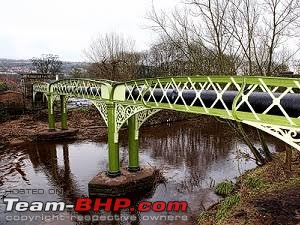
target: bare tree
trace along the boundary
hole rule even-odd
[[[297,0],[265,0],[265,7],[269,15],[265,16],[263,20],[266,25],[266,31],[265,35],[267,36],[265,45],[266,44],[268,52],[266,59],[266,74],[272,74],[272,66],[274,59],[275,52],[279,45],[283,43],[285,38],[290,37],[297,34],[297,29],[299,24],[300,12],[300,2]]]
[[[114,33],[110,33],[103,36],[100,36],[91,42],[89,48],[85,50],[85,54],[90,63],[91,63],[88,69],[91,74],[95,77],[104,79],[117,80],[123,80],[130,79],[136,76],[138,63],[139,59],[139,54],[134,51],[134,41],[128,38],[126,39],[121,35]]]
[[[191,5],[194,16],[200,17],[200,21],[204,24],[205,29],[204,30],[205,34],[201,36],[203,40],[202,42],[207,43],[207,46],[213,49],[216,55],[218,67],[218,72],[224,75],[225,69],[224,70],[225,63],[224,58],[227,51],[231,42],[232,37],[231,33],[227,31],[226,27],[228,26],[227,21],[228,23],[228,13],[230,4],[230,0],[188,0],[187,3]]]
[[[172,45],[179,51],[181,51],[183,60],[188,62],[198,74],[235,74],[234,58],[233,55],[229,55],[232,36],[225,28],[227,15],[228,0],[217,1],[217,0],[200,1],[194,0],[189,0],[184,9],[176,9],[169,17],[166,12],[162,11],[158,13],[153,6],[151,13],[148,13],[148,19],[152,22],[152,26],[150,28],[159,33],[161,41]]]
[[[238,57],[240,60],[237,67],[240,68],[242,73],[250,75],[256,72],[253,65],[255,60],[254,59],[253,47],[254,33],[257,27],[260,13],[257,1],[255,0],[232,0],[230,6],[229,14],[228,19],[227,26],[224,28],[230,33],[231,33],[236,43],[236,46]]]
[[[298,47],[292,51],[285,46],[284,45],[288,39],[295,38],[299,30],[299,16],[300,10],[299,5],[299,1],[295,0],[266,0],[262,1],[250,0],[232,0],[231,14],[228,31],[232,33],[242,50],[241,56],[248,67],[246,74],[251,74],[270,75],[277,74],[283,70],[287,69],[289,62],[299,49]]]
[[[37,58],[32,58],[31,60],[34,68],[38,73],[47,74],[56,74],[60,72],[61,72],[62,66],[62,62],[63,61],[59,60],[59,56],[51,54],[43,54],[41,57]]]

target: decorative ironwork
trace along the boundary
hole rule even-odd
[[[153,115],[162,110],[160,109],[146,109],[148,110],[144,110],[137,113],[137,118],[138,128],[140,128],[145,121]]]
[[[124,123],[128,121],[128,118],[145,110],[147,110],[149,109],[143,106],[125,105],[124,105],[117,103],[115,108],[116,112],[116,131],[119,131],[121,127],[122,127]]]
[[[257,128],[266,132],[285,142],[290,145],[299,150],[300,150],[300,128],[294,128],[281,126],[275,125],[262,124],[255,122],[242,121],[244,122],[244,123]]]
[[[43,82],[37,82],[33,84],[33,101],[35,101],[35,96],[38,92],[42,93],[48,100],[47,96],[48,98],[47,94],[49,91],[49,83]]]
[[[99,101],[96,100],[92,101],[92,102],[98,110],[102,117],[106,125],[107,127],[108,125],[107,110],[107,106],[105,102],[103,101]]]
[[[50,87],[50,92],[52,92],[56,93],[60,95],[68,95],[72,97],[85,98],[83,99],[96,100],[109,99],[110,95],[111,88],[111,84],[105,81],[101,81],[86,79],[66,79],[64,80],[60,80],[50,84],[49,89]]]

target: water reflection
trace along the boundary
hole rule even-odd
[[[42,144],[36,144],[32,149],[32,145],[26,146],[28,155],[33,167],[37,171],[42,170],[45,174],[48,180],[63,200],[69,202],[81,196],[82,194],[79,187],[78,181],[76,180],[76,176],[73,175],[70,168],[69,149],[69,143],[64,143],[60,146],[62,146],[63,157],[62,159],[63,165],[59,165],[59,157],[57,156],[59,148],[57,148],[57,144],[51,143],[46,143]]]
[[[236,149],[242,149],[247,152],[246,147],[231,131],[227,125],[210,120],[209,122],[204,121],[198,122],[183,122],[144,128],[140,132],[140,159],[142,164],[149,164],[163,169],[168,183],[158,185],[152,193],[131,197],[135,203],[144,200],[153,202],[158,201],[187,201],[189,205],[188,214],[193,215],[201,211],[201,205],[208,193],[207,189],[213,182],[228,179],[232,179],[241,172],[255,166],[253,162],[245,160],[236,161]],[[87,183],[99,172],[106,168],[107,158],[107,145],[103,142],[69,142],[67,143],[29,143],[14,149],[8,149],[0,151],[0,187],[4,190],[9,190],[15,188],[37,188],[46,190],[44,194],[39,196],[30,194],[20,195],[14,195],[25,201],[57,201],[62,200],[69,204],[73,204],[76,198],[88,195]],[[109,222],[100,224],[153,224],[140,218],[144,215],[157,215],[157,213],[139,213],[122,210],[118,215],[136,215],[137,221],[125,223]],[[123,166],[127,166],[127,135],[121,135],[120,153]],[[283,146],[270,138],[269,143],[272,151]],[[0,221],[5,221],[6,214],[2,209],[0,204]],[[48,190],[59,190],[54,194],[49,192]],[[101,211],[97,214],[112,214]],[[182,221],[172,221],[176,224],[181,224]],[[155,224],[166,224],[165,220]],[[13,221],[6,224],[18,224]],[[28,222],[24,221],[19,223],[23,225]],[[161,215],[168,215],[164,211]],[[65,220],[63,224],[68,224]]]

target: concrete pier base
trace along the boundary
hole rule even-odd
[[[36,135],[36,141],[44,141],[61,140],[74,139],[76,136],[79,130],[79,129],[70,128],[70,129],[63,130],[59,129],[52,130],[48,130],[41,132]]]
[[[149,166],[142,166],[140,170],[136,172],[130,172],[126,169],[121,169],[121,175],[117,177],[113,178],[108,177],[105,171],[101,172],[92,179],[88,184],[89,194],[92,197],[109,197],[122,196],[136,192],[141,192],[150,191],[155,185],[155,175],[156,177],[155,169]]]

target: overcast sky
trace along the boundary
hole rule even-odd
[[[46,0],[0,0],[0,58],[17,58],[17,59],[37,57],[44,53],[58,54],[62,60],[77,61],[81,61],[85,60],[83,50],[87,48],[92,38],[100,34],[104,34],[108,32],[117,32],[136,40],[136,46],[138,50],[147,49],[149,45],[155,38],[155,34],[150,30],[145,28],[150,24],[145,18],[152,5],[152,0]],[[179,1],[177,0],[153,0],[155,7],[159,9],[169,9],[174,7]]]

